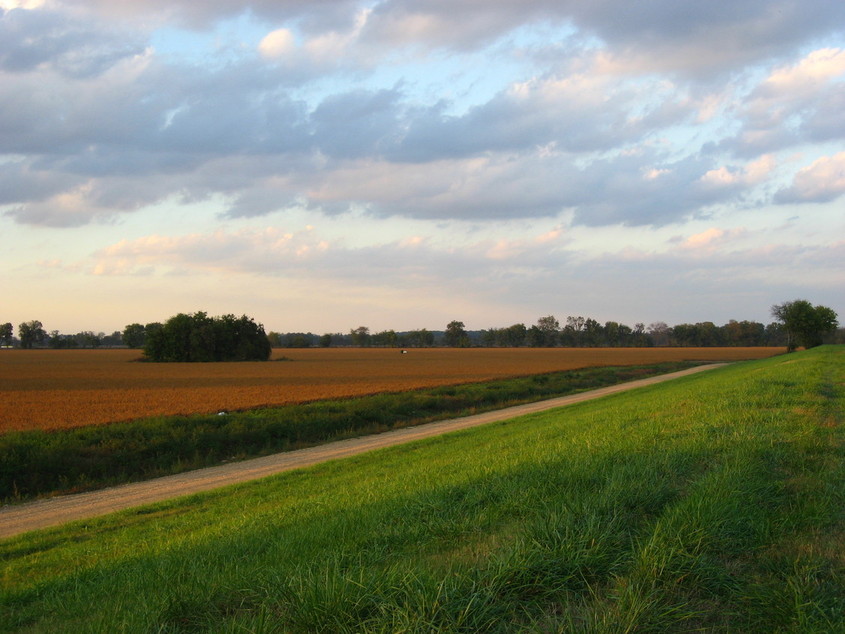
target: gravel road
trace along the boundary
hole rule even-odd
[[[0,507],[0,538],[7,538],[26,532],[122,510],[264,477],[290,470],[449,432],[512,418],[522,415],[560,407],[674,379],[683,376],[719,367],[726,364],[710,364],[672,373],[575,394],[454,419],[445,420],[368,436],[334,442],[319,446],[197,470],[171,476],[84,493],[51,498],[25,503]]]

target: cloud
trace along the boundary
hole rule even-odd
[[[272,276],[293,269],[302,269],[314,254],[328,249],[328,242],[314,240],[309,230],[293,234],[272,227],[261,230],[243,230],[228,232],[222,229],[209,234],[199,233],[181,236],[151,235],[134,240],[123,240],[97,252],[90,270],[94,275],[123,275],[136,273],[139,269],[160,273],[190,273],[214,271],[228,273],[262,273]]]
[[[795,63],[776,67],[739,105],[739,119],[742,125],[739,133],[723,142],[722,147],[746,156],[788,148],[809,141],[824,142],[845,138],[845,115],[839,106],[845,105],[845,50],[838,48],[825,48],[812,51]]]
[[[705,185],[715,188],[725,188],[753,186],[766,180],[777,165],[776,157],[768,153],[740,168],[723,166],[709,170],[701,177],[700,182]]]
[[[833,156],[822,157],[797,172],[791,185],[778,191],[775,197],[776,202],[785,204],[799,202],[821,203],[833,201],[845,193],[845,152],[841,152]]]
[[[845,50],[834,48],[826,48],[817,50],[811,52],[796,64],[779,68],[772,73],[763,85],[765,90],[767,89],[777,93],[790,93],[801,92],[821,86],[845,74]]]
[[[0,70],[16,73],[32,71],[45,64],[62,74],[76,78],[85,78],[99,75],[123,60],[141,54],[146,46],[143,39],[127,29],[116,30],[99,23],[75,19],[64,13],[45,9],[31,10],[20,8],[4,12],[0,8]]]
[[[81,179],[72,175],[59,174],[31,169],[31,162],[21,159],[16,160],[8,160],[0,165],[0,206],[14,204],[23,201],[37,201],[46,199],[77,186]]]
[[[588,3],[566,3],[579,25],[590,30],[607,43],[609,54],[621,68],[640,72],[651,71],[671,72],[704,79],[714,76],[724,77],[728,70],[786,54],[808,40],[837,32],[845,17],[845,6],[823,0],[812,0],[808,3],[791,0],[752,0],[740,3],[714,2],[681,5],[671,0],[662,0],[642,5],[633,5],[612,0]]]
[[[418,325],[431,328],[456,317],[475,327],[501,326],[551,313],[561,318],[568,314],[585,314],[601,320],[614,319],[629,323],[661,319],[674,323],[689,320],[767,319],[769,305],[802,289],[824,301],[841,287],[841,263],[845,242],[816,246],[797,242],[754,245],[745,229],[714,227],[661,247],[633,246],[602,249],[600,254],[579,251],[578,244],[564,239],[559,230],[523,237],[469,239],[459,247],[445,245],[433,238],[417,235],[355,247],[322,238],[314,227],[291,231],[276,227],[224,230],[172,236],[153,234],[134,240],[122,240],[93,254],[87,262],[70,265],[99,277],[148,276],[163,284],[168,277],[186,275],[230,288],[256,284],[306,298],[306,290],[330,293],[318,303],[345,306],[371,327],[383,308],[394,321],[377,326],[401,328],[411,306],[427,319]],[[806,267],[814,271],[812,283],[806,279]],[[68,265],[53,262],[49,265],[66,269]],[[302,328],[316,327],[304,322]]]
[[[502,0],[496,3],[450,2],[443,0],[383,0],[368,4],[357,0],[333,0],[328,2],[253,0],[195,2],[186,0],[128,0],[120,2],[105,0],[56,0],[55,6],[137,25],[170,22],[197,29],[246,14],[277,25],[296,24],[310,39],[350,33],[363,25],[355,41],[362,46],[394,51],[404,47],[433,51],[438,49],[458,52],[483,48],[510,35],[515,29],[526,25],[574,28],[601,42],[618,64],[639,72],[675,72],[693,76],[722,75],[728,67],[751,64],[768,57],[783,55],[808,41],[834,33],[845,20],[845,8],[839,3],[822,0],[750,0],[740,3],[725,0],[682,6],[672,0],[657,0],[638,7],[622,0],[598,0],[593,2],[534,0]],[[361,20],[363,10],[368,14],[364,24]]]
[[[118,212],[137,210],[141,205],[138,195],[127,196],[127,187],[108,187],[108,183],[92,180],[88,180],[37,201],[11,207],[4,215],[22,223],[60,228],[79,227],[96,220],[103,221],[110,219]],[[143,201],[151,203],[156,201],[146,193]]]
[[[409,274],[418,281],[428,279],[432,284],[442,279],[449,271],[462,270],[462,276],[482,276],[500,267],[545,267],[543,260],[560,252],[559,230],[538,235],[531,239],[498,240],[485,239],[467,244],[458,249],[436,245],[424,237],[416,236],[354,248],[321,238],[312,226],[298,231],[289,231],[276,227],[232,231],[220,229],[213,232],[171,236],[155,234],[132,240],[122,240],[94,253],[86,268],[93,275],[135,275],[141,270],[155,275],[219,273],[232,275],[246,274],[270,277],[327,278],[339,279],[360,278],[377,285],[404,284]]]
[[[425,110],[410,112],[400,139],[389,156],[396,160],[420,161],[434,159],[474,156],[493,151],[524,151],[551,144],[559,151],[587,152],[617,147],[641,138],[656,128],[679,123],[692,114],[690,110],[678,102],[664,83],[658,81],[622,82],[587,71],[582,73],[531,79],[513,84],[484,104],[472,108],[463,116],[450,116],[444,113],[443,103]]]
[[[790,57],[790,46],[826,35],[840,9],[819,3],[811,13],[796,2],[703,3],[683,10],[666,0],[635,9],[614,0],[587,3],[514,0],[485,5],[427,0],[387,0],[367,5],[356,2],[121,2],[57,0],[39,9],[6,11],[1,18],[9,38],[0,42],[0,155],[20,156],[0,180],[11,185],[0,192],[4,215],[20,223],[73,227],[141,209],[163,200],[225,199],[228,219],[255,217],[294,208],[338,214],[353,208],[381,217],[487,220],[551,217],[566,213],[579,225],[659,226],[709,214],[713,206],[755,198],[776,175],[779,150],[794,144],[841,138],[845,108],[842,49],[820,46],[798,59]],[[156,26],[207,29],[236,17],[249,23],[253,39],[240,56],[199,63],[187,56],[160,56],[148,43]],[[475,89],[470,85],[453,87],[443,70],[488,55],[492,66],[507,61],[508,77],[493,81],[465,108],[445,96]],[[764,58],[769,74],[748,91],[710,88],[715,66],[740,76]],[[92,60],[70,73],[69,57],[83,58]],[[766,41],[783,34],[777,53]]]
[[[689,237],[681,243],[681,248],[689,252],[697,252],[702,254],[711,255],[717,251],[721,251],[724,245],[746,235],[747,231],[742,228],[726,230],[716,227],[712,227],[704,231],[693,235]]]
[[[270,59],[284,57],[288,56],[296,50],[296,42],[295,37],[292,31],[286,28],[281,28],[271,32],[262,39],[258,47],[261,54]]]
[[[287,0],[280,2],[273,0],[208,0],[204,2],[195,2],[191,0],[123,0],[116,2],[109,0],[52,0],[51,4],[79,14],[96,15],[109,20],[132,23],[149,28],[168,23],[191,29],[205,29],[223,20],[235,18],[248,13],[265,20],[280,22],[291,20],[304,20],[319,28],[337,27],[343,24],[349,12],[355,9],[358,0],[331,0],[324,2],[314,2],[310,0]]]

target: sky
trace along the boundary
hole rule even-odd
[[[845,323],[845,4],[840,0],[590,0],[207,0],[0,0],[0,264],[3,270],[0,322],[42,321],[46,330],[112,332],[130,323],[162,321],[179,312],[248,315],[275,332],[347,332],[352,328],[441,330],[453,319],[477,330],[577,315],[628,324],[771,321],[771,305],[799,298],[833,308]]]

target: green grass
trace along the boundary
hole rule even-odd
[[[397,393],[384,393],[352,399],[319,401],[305,404],[212,415],[158,417],[121,423],[64,430],[17,432],[0,435],[0,500],[8,502],[61,492],[75,492],[166,475],[249,457],[254,457],[456,416],[587,390],[690,367],[695,363],[683,362],[627,367],[601,367]]]
[[[6,631],[73,632],[686,632],[690,631],[845,632],[845,454],[843,443],[845,349],[829,346],[763,361],[747,362],[653,387],[368,454],[172,502],[29,534],[1,542],[0,629]]]

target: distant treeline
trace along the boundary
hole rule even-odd
[[[610,320],[603,324],[594,319],[581,317],[567,317],[563,325],[553,316],[546,316],[530,327],[521,322],[507,327],[478,330],[466,330],[462,322],[451,322],[444,331],[430,331],[425,329],[399,332],[388,330],[371,333],[368,327],[361,326],[346,333],[318,334],[298,332],[283,333],[271,331],[267,334],[272,346],[278,348],[327,347],[394,347],[405,348],[447,346],[468,347],[657,347],[661,346],[696,347],[728,347],[787,346],[787,332],[782,324],[731,320],[726,324],[718,326],[712,322],[687,323],[670,326],[663,322],[655,322],[646,327],[642,322],[631,326]],[[825,343],[845,343],[845,329],[839,329],[825,336]]]
[[[466,330],[462,321],[451,321],[444,330],[418,330],[402,331],[388,330],[373,332],[366,326],[360,326],[347,332],[316,334],[309,332],[268,332],[266,336],[273,348],[342,347],[385,347],[408,348],[448,346],[453,347],[647,347],[788,346],[788,336],[783,324],[731,320],[720,327],[710,321],[670,326],[663,322],[656,322],[646,326],[639,322],[632,327],[615,321],[600,322],[591,318],[568,316],[563,324],[551,315],[539,319],[535,325],[527,326],[523,323],[480,330]],[[145,348],[149,335],[161,329],[161,323],[127,325],[124,330],[109,334],[86,331],[74,334],[63,334],[56,331],[46,332],[38,320],[25,323],[23,340],[13,336],[11,324],[0,324],[0,344],[8,347],[69,348],[90,348],[113,347]],[[824,343],[845,343],[845,328],[840,328],[824,336]]]

